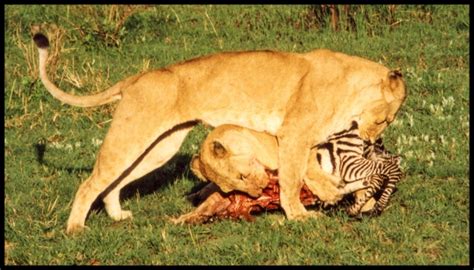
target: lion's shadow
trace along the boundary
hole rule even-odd
[[[171,185],[184,175],[197,181],[194,175],[188,173],[190,161],[192,157],[191,155],[181,154],[176,154],[175,156],[162,166],[156,169],[142,177],[135,180],[123,187],[120,192],[120,201],[123,202],[137,195],[143,197],[154,193]],[[100,211],[105,207],[102,201],[103,195],[100,195],[92,205],[91,210]]]
[[[190,160],[191,162],[192,155],[178,153],[165,164],[142,177],[130,183],[121,189],[120,194],[120,202],[130,199],[138,194],[141,197],[151,194],[172,184],[184,175],[198,183],[188,192],[191,193],[199,189],[203,186],[198,179],[192,173],[188,173]],[[46,143],[37,143],[32,146],[35,148],[36,158],[39,163],[52,167],[59,170],[63,170],[72,173],[83,172],[92,173],[92,167],[79,167],[81,168],[70,166],[64,167],[53,164],[50,164],[43,158],[46,151]],[[101,194],[94,202],[90,210],[98,211],[102,211],[104,206],[102,199],[105,194]]]

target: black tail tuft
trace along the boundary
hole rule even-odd
[[[47,37],[43,34],[42,33],[38,33],[34,35],[33,39],[37,47],[41,49],[44,49],[49,47],[49,41]]]

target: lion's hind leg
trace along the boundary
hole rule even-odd
[[[125,93],[121,102],[116,109],[112,123],[99,152],[92,174],[86,181],[81,184],[76,194],[68,222],[66,231],[70,233],[81,230],[84,226],[87,214],[94,200],[105,191],[107,195],[105,199],[107,212],[115,219],[121,219],[131,215],[127,212],[122,212],[119,202],[119,191],[121,187],[155,168],[159,167],[168,161],[178,150],[187,132],[196,123],[184,121],[175,107],[176,95],[172,95],[173,89],[169,86],[169,95],[165,96],[155,97],[155,92],[161,92],[157,89],[149,89],[150,85],[141,85],[139,80],[133,85],[139,89],[130,89],[129,94]],[[148,99],[160,98],[161,106],[146,106],[155,103]],[[154,85],[159,86],[159,80]],[[142,93],[139,97],[137,92]]]
[[[120,190],[129,183],[160,167],[173,157],[178,150],[181,144],[190,130],[193,128],[193,122],[178,128],[171,135],[167,136],[151,148],[138,165],[122,180],[116,186],[109,188],[110,190],[103,199],[107,213],[113,220],[118,221],[133,217],[132,216],[132,211],[127,211],[122,209],[120,203]]]

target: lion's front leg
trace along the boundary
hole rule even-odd
[[[319,199],[327,204],[334,204],[341,200],[344,195],[338,187],[337,181],[340,181],[341,179],[330,174],[328,174],[319,167],[317,163],[312,162],[308,164],[308,169],[304,181],[312,193],[318,197]]]
[[[308,157],[310,151],[309,144],[298,140],[293,140],[286,136],[279,137],[279,171],[280,197],[281,206],[289,220],[297,220],[306,218],[310,215],[300,200],[300,192],[303,185],[303,179],[306,170]]]
[[[327,204],[334,204],[342,199],[343,195],[344,195],[339,187],[342,181],[341,178],[325,172],[320,166],[316,158],[316,152],[311,150],[308,160],[306,173],[304,181],[312,193],[318,197],[319,199]]]
[[[317,129],[324,127],[322,119],[330,116],[322,115],[330,112],[319,110],[316,105],[308,83],[301,87],[298,97],[297,95],[289,104],[290,108],[277,135],[278,140],[279,166],[280,202],[288,220],[304,219],[310,216],[319,216],[314,212],[308,212],[300,200],[300,194],[308,166],[308,160],[311,146],[316,142],[325,140]]]

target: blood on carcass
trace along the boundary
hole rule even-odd
[[[230,201],[230,204],[225,208],[215,212],[214,216],[217,218],[244,219],[248,221],[252,221],[255,219],[252,215],[263,211],[280,209],[280,190],[277,173],[271,171],[267,171],[269,178],[269,183],[263,190],[261,196],[257,198],[253,198],[247,194],[239,191],[233,191],[226,194],[225,199]],[[316,204],[320,200],[312,193],[304,183],[300,193],[300,199],[303,205],[307,206]]]

